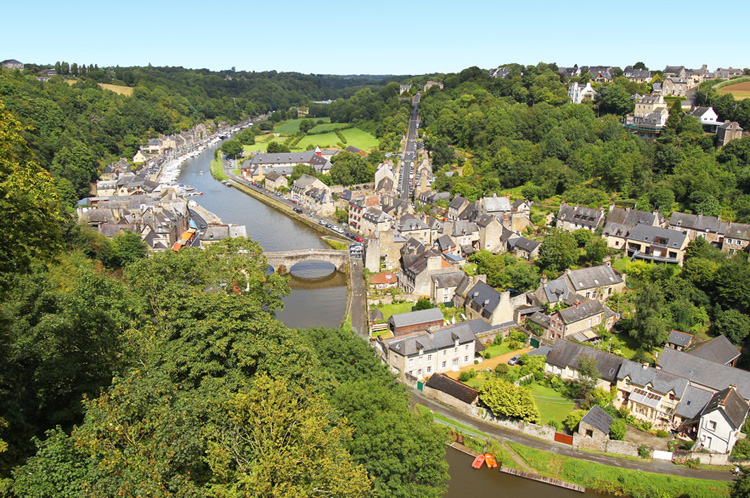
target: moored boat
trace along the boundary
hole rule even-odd
[[[497,468],[498,465],[496,460],[494,456],[493,455],[489,453],[485,453],[485,461],[487,465],[488,468]]]
[[[484,454],[478,454],[474,460],[471,465],[474,469],[480,469],[485,462],[485,458],[486,458]]]

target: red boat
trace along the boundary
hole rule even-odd
[[[484,463],[485,461],[485,456],[484,454],[481,454],[477,455],[472,464],[471,464],[474,469],[480,469]]]
[[[485,456],[485,460],[488,468],[497,468],[498,465],[496,460],[494,456],[489,453],[487,453],[483,456]]]

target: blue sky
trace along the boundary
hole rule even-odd
[[[58,60],[98,65],[166,65],[192,68],[295,71],[306,73],[351,74],[415,74],[453,72],[475,65],[487,69],[510,61],[530,65],[542,61],[568,65],[626,65],[641,61],[654,70],[667,65],[741,67],[750,66],[745,45],[750,1],[727,0],[718,8],[706,1],[612,2],[522,1],[387,1],[373,2],[329,0],[320,2],[231,0],[222,2],[132,0],[127,2],[37,0],[33,2],[17,0],[5,5],[0,36],[0,59],[15,58],[23,62],[52,63]]]

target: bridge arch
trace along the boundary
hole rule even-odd
[[[349,254],[348,250],[308,249],[306,250],[300,250],[276,252],[266,252],[265,255],[270,266],[276,271],[282,265],[290,270],[297,264],[306,261],[321,261],[330,263],[335,266],[337,271],[344,272],[349,262]]]

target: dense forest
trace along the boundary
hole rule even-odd
[[[260,245],[248,239],[233,239],[204,251],[193,249],[149,255],[141,238],[127,233],[110,240],[76,223],[68,208],[76,176],[65,170],[71,164],[59,152],[66,148],[92,161],[84,181],[95,176],[104,158],[124,152],[126,135],[136,142],[151,133],[174,130],[209,118],[186,100],[177,112],[173,106],[180,95],[164,90],[157,81],[138,82],[132,98],[101,90],[93,81],[40,83],[31,75],[3,72],[0,78],[3,106],[0,102],[0,208],[7,218],[2,230],[4,246],[0,258],[0,495],[12,497],[147,496],[442,496],[447,478],[443,431],[409,410],[408,396],[367,345],[348,330],[289,330],[273,316],[288,288],[285,278],[268,273]],[[272,104],[261,102],[254,104],[265,110]]]
[[[199,123],[214,122],[234,122],[274,110],[286,112],[291,106],[307,105],[312,101],[348,97],[359,91],[379,91],[387,86],[389,80],[280,73],[216,72],[178,68],[116,68],[105,70],[93,68],[84,76],[54,76],[47,82],[37,81],[35,71],[0,71],[0,100],[27,128],[21,133],[35,154],[38,162],[55,177],[60,191],[69,204],[88,194],[90,182],[95,181],[105,164],[121,157],[131,158],[145,139],[188,129]],[[101,87],[100,83],[123,85],[133,88],[132,96],[121,95]]]

